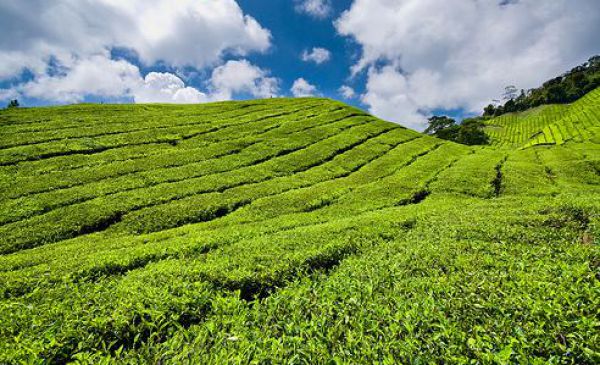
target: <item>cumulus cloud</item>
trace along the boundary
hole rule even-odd
[[[332,13],[332,8],[330,0],[295,0],[296,3],[295,8],[298,12],[307,14],[313,17],[322,19],[327,17]]]
[[[297,78],[294,82],[291,88],[292,94],[296,97],[300,97],[313,96],[317,92],[317,88],[313,85],[308,82],[303,78]]]
[[[414,99],[408,87],[408,79],[391,66],[386,66],[380,69],[370,68],[368,75],[366,87],[367,92],[363,94],[361,100],[370,107],[370,112],[386,120],[395,121],[412,128],[419,130],[424,129],[426,119],[419,109],[419,101]]]
[[[324,48],[318,47],[314,47],[310,52],[306,50],[302,53],[301,59],[306,62],[313,62],[319,64],[329,61],[331,57],[330,51]]]
[[[186,85],[179,77],[171,73],[150,73],[143,78],[137,66],[125,60],[116,60],[111,56],[114,50],[122,50],[136,55],[141,65],[150,67],[158,64],[173,69],[190,69],[194,72],[222,64],[223,57],[242,56],[252,52],[264,52],[270,47],[271,34],[252,17],[245,15],[235,0],[179,0],[175,3],[170,0],[91,0],[87,1],[69,0],[44,1],[40,0],[0,1],[0,27],[6,36],[0,42],[0,80],[19,79],[23,71],[28,70],[32,75],[32,80],[1,92],[2,97],[18,95],[64,103],[82,101],[87,96],[126,98],[139,102],[153,102],[188,103],[231,98],[234,92],[247,92],[255,96],[265,96],[275,93],[277,84],[276,79],[268,77],[264,71],[244,61],[231,61],[217,68],[208,82],[208,93]],[[230,74],[239,72],[237,83]]]
[[[355,96],[355,92],[354,89],[346,85],[342,85],[338,90],[338,91],[344,98],[349,99],[353,98]]]
[[[265,98],[277,96],[279,80],[269,76],[268,72],[252,64],[244,59],[241,60],[231,60],[213,70],[209,83],[207,93],[202,92],[195,88],[185,85],[184,81],[172,73],[162,73],[150,72],[139,85],[131,89],[135,102],[143,103],[150,102],[183,103],[197,103],[213,101],[231,100],[237,93],[245,93],[254,97]]]
[[[67,0],[46,1],[40,0],[0,1],[0,22],[4,36],[0,44],[0,79],[17,77],[25,68],[37,75],[44,74],[50,61],[72,68],[78,60],[105,53],[117,47],[133,50],[144,64],[149,65],[161,62],[173,67],[191,66],[200,68],[218,63],[225,54],[244,55],[252,51],[262,52],[269,48],[271,35],[269,31],[261,26],[254,18],[244,14],[235,0],[178,0],[175,5],[172,0],[101,0],[89,1]]]
[[[334,23],[339,33],[353,38],[362,49],[361,57],[351,70],[354,74],[366,69],[368,79],[363,100],[374,114],[420,129],[424,127],[425,117],[435,109],[463,108],[469,111],[480,111],[483,106],[498,95],[505,85],[513,84],[521,88],[532,88],[582,62],[593,54],[600,52],[597,36],[600,32],[600,8],[596,0],[557,0],[553,1],[525,0],[511,2],[459,0],[454,1],[436,0],[355,0],[350,9],[344,12]]]
[[[247,93],[255,97],[268,98],[268,97],[277,96],[278,90],[278,81],[275,77],[270,77],[266,71],[252,64],[246,60],[230,60],[223,65],[218,67],[213,70],[211,79],[212,89],[214,93],[213,98],[220,100],[227,100],[231,99],[234,93]]]
[[[135,103],[196,103],[205,102],[209,100],[206,94],[192,87],[186,87],[183,81],[175,75],[170,73],[165,73],[151,72],[146,75],[144,79],[139,81],[139,85],[133,88],[132,92]]]
[[[17,98],[19,97],[19,93],[16,90],[12,89],[0,89],[0,100],[7,100]]]
[[[151,72],[142,78],[138,67],[123,60],[113,60],[107,57],[99,55],[71,62],[72,66],[55,75],[44,74],[33,80],[19,86],[11,91],[13,96],[20,95],[54,102],[65,103],[81,102],[87,96],[131,99],[138,103],[195,103],[208,101],[210,97],[194,88],[185,86],[184,82],[174,74]]]
[[[72,67],[62,73],[54,75],[44,74],[18,88],[19,92],[29,97],[61,102],[80,102],[87,95],[92,95],[104,97],[119,97],[131,93],[137,86],[141,77],[137,67],[123,60],[112,60],[104,56],[99,55],[84,59],[70,62]]]
[[[52,75],[44,74],[28,82],[11,89],[0,89],[0,100],[22,96],[61,103],[70,103],[83,101],[87,96],[130,99],[137,103],[197,103],[221,100],[231,100],[236,93],[246,93],[254,97],[265,97],[277,96],[279,79],[269,76],[268,72],[252,64],[246,60],[232,60],[214,69],[211,77],[207,82],[208,91],[204,92],[190,86],[186,86],[184,81],[175,74],[167,72],[150,72],[143,78],[138,67],[124,60],[112,60],[106,55],[98,55],[84,59],[72,61],[70,68],[61,68],[60,72]]]

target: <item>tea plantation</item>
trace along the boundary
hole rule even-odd
[[[376,118],[339,102],[321,98],[275,99],[190,105],[83,105],[0,110],[0,364],[42,363],[339,364],[343,363],[598,364],[600,358],[600,88],[571,105],[547,106],[487,121],[493,145],[471,147],[429,137]]]
[[[598,137],[599,131],[597,130],[599,123],[600,90],[595,90],[572,104],[543,105],[520,113],[511,113],[487,121],[486,131],[496,145],[525,146],[531,146],[545,144],[562,144],[567,141],[581,142]]]

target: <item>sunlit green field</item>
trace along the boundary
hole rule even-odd
[[[571,105],[545,107],[488,121],[493,145],[469,147],[429,137],[378,119],[339,102],[319,98],[275,99],[182,106],[162,105],[84,105],[0,111],[0,363],[258,363],[262,364],[377,363],[511,363],[598,364],[600,357],[600,89]]]
[[[544,105],[519,113],[511,113],[486,121],[486,131],[490,137],[493,144],[498,146],[529,147],[537,145],[552,144],[560,145],[568,141],[577,142],[583,142],[591,139],[596,143],[600,143],[600,89],[597,89],[572,104],[562,105]]]

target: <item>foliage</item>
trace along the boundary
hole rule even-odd
[[[467,145],[481,145],[489,143],[489,138],[483,130],[485,125],[479,118],[472,118],[466,119],[459,124],[457,124],[455,120],[446,116],[433,116],[428,119],[429,123],[428,127],[424,131],[425,133],[441,139],[448,140]]]
[[[600,205],[600,94],[596,90],[570,106],[546,108],[492,119],[467,120],[459,126],[442,117],[435,133],[458,126],[456,137],[466,142],[484,128],[492,140],[492,146],[468,146],[410,131],[332,100],[311,98],[212,103],[201,105],[82,105],[3,111],[0,121],[0,363],[207,363],[550,363],[591,364],[600,362],[600,338],[598,334]],[[526,135],[546,130],[564,143],[542,144]],[[489,128],[503,128],[494,135]]]
[[[600,55],[592,57],[586,62],[581,65],[576,67],[560,76],[546,81],[541,87],[525,91],[523,89],[517,97],[516,88],[512,85],[507,87],[504,96],[506,101],[504,105],[495,106],[491,104],[484,108],[484,116],[499,116],[508,113],[522,111],[542,105],[551,104],[562,104],[574,102],[596,88],[600,87]]]
[[[485,119],[485,131],[491,139],[491,143],[497,145],[527,147],[536,145],[563,144],[571,141],[580,142],[593,138],[600,114],[600,89],[596,89],[572,104],[562,105],[545,105],[523,112],[507,114],[499,117]]]
[[[468,145],[483,145],[489,143],[489,138],[483,130],[484,124],[482,121],[476,118],[470,118],[462,121],[456,138],[456,142]]]
[[[440,134],[443,133],[456,126],[456,121],[450,117],[444,116],[436,116],[434,115],[428,119],[428,126],[425,130],[424,133],[431,135],[434,135],[440,138]],[[443,139],[449,139],[448,137]]]
[[[11,99],[7,106],[7,108],[16,108],[20,106],[20,105],[17,99],[13,99],[12,101]]]

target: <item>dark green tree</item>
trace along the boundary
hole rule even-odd
[[[480,119],[474,118],[464,120],[463,122],[459,124],[452,118],[445,116],[433,116],[428,119],[429,124],[425,131],[425,133],[429,134],[441,139],[449,140],[464,144],[473,145],[489,143],[489,139],[483,130],[484,124]]]
[[[485,132],[483,131],[484,123],[480,120],[476,118],[472,118],[470,119],[465,119],[460,125],[456,142],[468,145],[480,145],[489,144],[489,138]]]
[[[453,119],[446,116],[433,116],[428,119],[428,126],[424,132],[430,135],[437,135],[438,132],[456,125],[456,121]]]
[[[505,104],[503,109],[504,113],[508,113],[517,111],[517,107],[515,102],[513,99],[509,99]]]
[[[12,101],[11,99],[7,106],[7,108],[16,108],[20,106],[20,105],[17,99],[13,99]]]
[[[595,55],[597,56],[592,56],[588,61],[587,63],[587,67],[593,69],[600,69],[600,55]]]
[[[560,84],[554,84],[549,87],[548,88],[546,92],[546,101],[548,104],[557,103],[565,103],[567,100],[566,95],[566,91],[564,86]]]
[[[494,105],[492,104],[488,104],[484,109],[484,116],[493,116],[495,113],[496,109]]]
[[[501,105],[500,105],[495,108],[494,116],[496,116],[496,117],[501,115],[504,114],[504,107]]]
[[[545,104],[562,103],[571,103],[577,100],[596,88],[600,87],[600,56],[593,56],[586,62],[557,77],[555,77],[543,83],[541,87],[524,91],[523,89],[519,95],[515,86],[510,85],[505,88],[503,95],[504,105],[499,105],[492,109],[488,106],[484,111],[484,116],[499,116],[505,113],[525,110]]]

